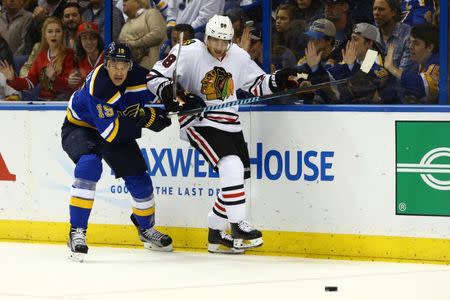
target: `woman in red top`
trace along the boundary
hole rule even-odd
[[[0,72],[4,74],[7,79],[7,84],[17,90],[31,90],[37,83],[41,85],[39,96],[39,100],[67,100],[72,93],[73,89],[69,87],[68,78],[73,69],[74,59],[74,54],[73,50],[66,48],[64,44],[64,33],[62,23],[60,19],[53,17],[48,17],[44,22],[42,29],[42,37],[40,46],[40,50],[27,76],[23,78],[15,76],[12,66],[4,62],[0,62]]]
[[[80,87],[84,81],[85,77],[96,67],[104,62],[103,41],[100,35],[98,26],[92,22],[85,22],[79,25],[77,33],[78,39],[76,45],[76,60],[78,69],[72,72],[69,77],[69,83],[71,87],[76,88]]]

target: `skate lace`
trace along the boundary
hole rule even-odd
[[[147,239],[156,241],[160,241],[164,236],[164,234],[152,228],[150,228],[148,229],[143,231],[143,234]]]
[[[227,240],[232,241],[234,240],[232,236],[231,235],[226,233],[225,231],[221,231],[220,234],[222,239],[223,239]]]
[[[249,223],[246,221],[242,221],[238,223],[238,226],[242,231],[246,232],[250,232],[254,230],[253,226]]]
[[[86,237],[84,229],[80,228],[76,228],[72,233],[72,241],[74,245],[85,245],[86,243]]]

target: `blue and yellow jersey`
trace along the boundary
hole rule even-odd
[[[438,99],[439,89],[439,54],[433,54],[424,65],[419,66],[419,69],[415,71],[403,71],[401,79],[401,84],[405,91],[405,96],[413,96],[421,102],[428,103],[437,103]]]
[[[435,12],[435,5],[434,0],[401,0],[402,18],[402,22],[407,24],[411,26],[427,23],[431,23],[433,19],[433,16]]]
[[[73,94],[68,104],[67,117],[70,122],[76,125],[96,129],[103,138],[108,142],[112,142],[127,139],[132,139],[136,137],[136,128],[135,123],[139,108],[152,101],[155,97],[148,89],[146,84],[147,82],[146,78],[148,70],[135,64],[128,73],[127,78],[121,86],[115,86],[111,80],[103,63],[90,72],[86,78],[84,85]]]

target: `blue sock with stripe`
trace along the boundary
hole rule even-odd
[[[96,184],[100,178],[102,171],[101,156],[94,154],[82,155],[75,168],[75,181],[72,186],[71,191],[70,205],[69,209],[70,215],[70,223],[73,228],[82,228],[87,229],[89,217],[93,206]]]

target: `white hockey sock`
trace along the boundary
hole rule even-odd
[[[227,219],[219,216],[214,212],[212,211],[208,213],[207,221],[208,223],[208,227],[212,229],[219,230],[225,230],[227,229],[228,221]]]
[[[234,155],[230,155],[222,158],[219,162],[218,165],[220,177],[221,192],[217,200],[221,206],[225,208],[229,223],[236,223],[244,220],[246,215],[244,179],[244,167],[242,162],[238,156]]]

